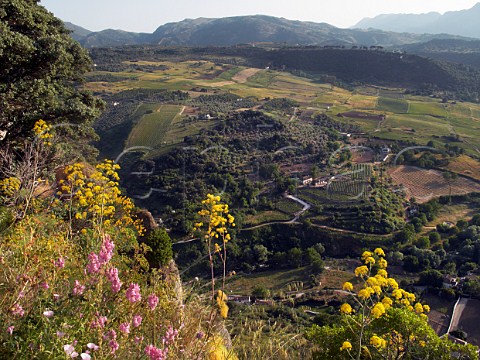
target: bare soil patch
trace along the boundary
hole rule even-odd
[[[436,170],[419,168],[419,167],[401,165],[388,170],[389,175],[392,177],[394,183],[398,185],[403,185],[407,193],[407,197],[415,197],[419,203],[426,202],[433,198],[442,196],[457,195],[480,191],[480,185],[471,180],[460,177],[453,181],[449,182],[443,178],[442,172]]]
[[[472,344],[476,346],[480,346],[480,328],[478,325],[480,321],[480,300],[472,299],[468,299],[458,321],[458,326],[454,329],[450,330],[461,330],[467,332],[467,342]]]
[[[239,72],[232,77],[232,80],[238,83],[244,83],[252,76],[259,72],[262,69],[253,68],[249,68]]]
[[[353,151],[352,152],[352,162],[355,163],[372,163],[374,159],[374,154],[373,150],[365,149],[357,149]]]

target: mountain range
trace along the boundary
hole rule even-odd
[[[480,3],[478,3],[470,9],[446,12],[444,15],[436,12],[432,12],[424,14],[385,14],[379,15],[373,18],[365,18],[358,23],[352,28],[359,29],[378,29],[386,31],[403,32],[422,34],[426,33],[433,34],[445,33],[467,37],[480,38]]]
[[[182,21],[164,24],[152,33],[138,33],[109,29],[97,32],[93,32],[70,23],[65,24],[72,32],[72,37],[86,47],[103,47],[144,44],[170,46],[230,46],[245,43],[253,43],[270,42],[292,45],[314,45],[321,46],[328,45],[351,46],[355,45],[372,46],[394,46],[429,41],[433,39],[453,39],[462,37],[447,34],[435,35],[403,33],[371,29],[341,29],[325,23],[320,23],[297,21],[262,15],[217,18],[208,18],[186,19]]]

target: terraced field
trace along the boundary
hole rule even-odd
[[[157,148],[167,143],[166,142],[165,136],[169,130],[171,125],[175,118],[182,110],[182,106],[172,105],[161,105],[160,107],[151,113],[145,114],[135,126],[129,136],[127,142],[127,147],[142,146],[153,148]]]

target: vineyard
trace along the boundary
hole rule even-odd
[[[352,164],[352,180],[356,180],[369,181],[373,173],[372,166],[371,164],[365,164],[360,163],[356,164]]]
[[[369,192],[368,190],[368,186],[365,181],[359,180],[345,180],[341,180],[335,181],[330,182],[327,186],[327,192],[330,196],[341,195],[346,196],[350,198],[350,200],[363,199],[367,198]]]
[[[142,146],[154,148],[159,148],[164,142],[164,138],[170,127],[174,119],[179,113],[181,110],[181,106],[173,105],[162,105],[156,111],[143,115],[139,122],[135,126],[129,136],[127,142],[127,147],[138,146]]]
[[[480,191],[480,185],[473,181],[465,178],[459,177],[453,180],[447,180],[443,177],[443,173],[439,171],[430,169],[431,170],[410,166],[397,166],[389,170],[389,174],[392,178],[394,183],[399,185],[403,185],[407,193],[407,197],[415,197],[419,203],[425,202],[435,197],[453,195],[460,195]]]

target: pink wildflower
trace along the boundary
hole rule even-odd
[[[158,297],[154,294],[150,294],[148,298],[148,304],[150,308],[152,311],[155,310],[156,306],[157,306],[159,301]]]
[[[93,343],[88,343],[87,345],[87,349],[88,348],[95,351],[99,349],[99,346]]]
[[[64,347],[63,347],[66,354],[68,356],[72,358],[74,358],[78,356],[79,355],[75,350],[74,346],[71,344],[66,344],[68,345],[64,345]]]
[[[135,336],[134,339],[135,344],[137,344],[141,343],[144,339],[144,338],[142,335],[141,337]]]
[[[97,255],[93,252],[91,252],[88,256],[89,262],[86,267],[87,270],[90,274],[94,274],[99,272],[101,265],[101,264]]]
[[[57,331],[56,333],[57,337],[61,338],[65,336],[66,334],[65,332]]]
[[[130,323],[125,322],[125,323],[120,324],[119,328],[121,332],[125,334],[129,334],[130,332]]]
[[[13,333],[13,331],[15,327],[12,325],[13,326],[9,326],[7,329],[7,331],[11,336]]]
[[[142,316],[140,315],[134,315],[132,322],[132,324],[135,328],[140,326],[142,322]]]
[[[82,295],[85,289],[85,285],[81,285],[81,283],[77,280],[76,279],[74,283],[73,294],[77,296]]]
[[[60,257],[59,259],[54,262],[55,266],[59,268],[63,268],[65,266],[65,262],[63,257]]]
[[[46,290],[47,288],[48,290],[49,286],[47,282],[45,281],[41,283],[40,282],[40,287]]]
[[[141,301],[141,298],[140,289],[139,285],[135,283],[131,283],[129,287],[126,292],[126,296],[128,300],[132,303],[139,301]]]
[[[91,356],[87,353],[83,353],[81,354],[80,355],[81,359],[84,360],[91,360]]]
[[[99,316],[98,312],[96,315],[98,317],[94,320],[93,320],[90,326],[92,327],[90,328],[104,328],[107,321],[107,317],[105,316]]]
[[[11,309],[13,315],[21,317],[24,316],[24,310],[21,305],[20,306],[17,302]]]
[[[111,349],[112,354],[113,354],[118,350],[119,346],[118,342],[114,339],[112,339],[111,341],[110,339],[109,345]]]
[[[173,343],[178,335],[178,330],[174,330],[172,326],[170,325],[165,334],[163,338],[163,342],[168,345],[169,344]]]
[[[99,259],[101,264],[105,264],[109,262],[113,256],[113,250],[115,245],[114,245],[113,241],[111,241],[109,234],[105,235],[99,255]]]
[[[43,315],[48,318],[52,317],[54,314],[54,312],[50,310],[47,310],[43,312]]]
[[[163,360],[167,358],[168,348],[164,349],[164,350],[157,348],[153,345],[148,345],[145,349],[146,356],[147,355],[150,359],[151,360]]]
[[[118,269],[113,267],[108,270],[106,274],[107,279],[110,281],[111,285],[112,292],[117,293],[120,289],[122,285],[122,283],[119,278],[118,273]]]

